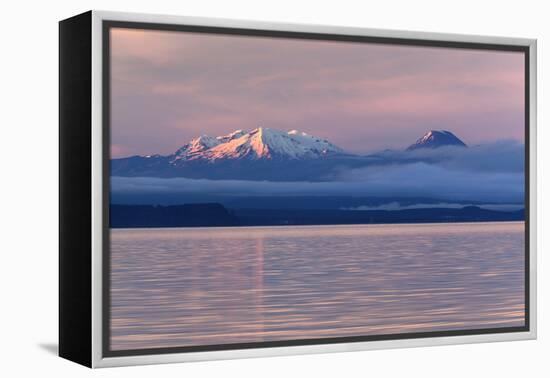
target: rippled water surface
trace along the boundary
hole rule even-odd
[[[175,229],[111,229],[111,346],[113,350],[217,344],[447,330],[518,326],[524,326],[524,222],[510,223],[432,224],[416,225],[376,225]]]

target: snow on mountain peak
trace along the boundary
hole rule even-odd
[[[202,135],[194,139],[176,151],[175,155],[173,160],[186,159],[191,158],[198,155],[219,144],[220,142],[215,138],[211,137],[207,135]]]
[[[199,146],[203,146],[209,148],[210,148],[218,144],[217,138],[214,138],[207,135],[203,135],[189,142],[193,145]]]
[[[431,130],[425,134],[413,144],[406,149],[409,150],[415,150],[419,148],[436,148],[444,146],[457,146],[466,147],[466,144],[463,142],[450,131],[442,130]]]
[[[191,141],[177,151],[171,161],[203,159],[209,160],[246,158],[251,159],[273,159],[277,158],[290,159],[316,158],[335,153],[343,153],[342,149],[323,139],[295,130],[288,132],[263,127],[259,127],[248,132],[237,130],[229,134],[215,138],[204,135]]]
[[[291,135],[302,135],[304,136],[308,135],[304,132],[300,132],[300,131],[294,129],[294,130],[289,131],[288,134]]]
[[[235,131],[229,134],[223,136],[219,136],[215,138],[220,142],[224,143],[229,141],[240,137],[246,133],[244,131],[239,129],[240,130],[235,130]]]

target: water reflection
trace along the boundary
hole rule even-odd
[[[524,223],[509,223],[406,225],[379,225],[175,229],[142,229],[112,230],[112,304],[111,341],[113,350],[230,343],[459,329],[516,326],[523,326],[524,306],[523,244]]]

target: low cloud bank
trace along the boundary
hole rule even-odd
[[[452,170],[460,170],[484,172],[524,172],[525,148],[524,144],[510,140],[501,140],[493,143],[473,146],[467,148],[451,146],[432,149],[428,148],[409,151],[402,151],[390,150],[382,152],[379,154],[384,160],[394,162],[395,164],[406,163],[412,161],[420,161],[440,166]]]
[[[464,148],[443,148],[410,152],[388,152],[382,153],[385,163],[356,169],[342,169],[333,181],[325,182],[309,182],[305,181],[283,182],[237,180],[216,180],[177,178],[111,177],[111,191],[115,200],[128,195],[168,195],[181,197],[183,202],[190,195],[234,197],[259,196],[338,196],[375,197],[392,198],[435,198],[445,200],[449,203],[453,201],[470,201],[507,204],[518,204],[524,201],[524,145],[514,142],[500,142],[494,144]]]
[[[370,210],[405,210],[412,209],[435,208],[446,208],[461,209],[466,206],[471,205],[479,207],[483,209],[499,211],[513,211],[520,210],[525,207],[521,204],[495,204],[465,203],[450,203],[446,202],[430,203],[420,203],[409,205],[404,205],[398,202],[395,201],[382,204],[381,205],[369,206],[364,205],[355,207],[340,207],[341,210],[367,211]]]
[[[315,196],[369,196],[390,198],[395,197],[422,197],[446,199],[497,202],[521,202],[523,198],[523,173],[497,173],[488,175],[481,172],[450,171],[443,168],[422,163],[405,165],[371,168],[355,172],[353,181],[316,182],[282,182],[227,180],[214,180],[175,178],[141,178],[113,177],[111,181],[113,195],[136,194],[178,194],[183,196],[193,194],[240,197],[251,196],[298,196],[302,195]]]

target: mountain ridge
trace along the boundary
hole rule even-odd
[[[203,135],[193,139],[170,155],[133,156],[111,160],[111,175],[127,177],[182,177],[202,179],[230,179],[280,181],[331,181],[345,170],[362,168],[371,165],[384,165],[402,161],[412,162],[419,161],[430,161],[437,157],[423,156],[426,154],[410,154],[409,152],[423,148],[430,149],[447,146],[464,146],[466,145],[450,132],[433,130],[427,133],[413,145],[401,152],[397,150],[367,155],[359,155],[347,152],[325,139],[296,130],[284,131],[268,128],[260,127],[250,131],[236,130],[228,134],[214,137]]]
[[[341,148],[323,139],[295,130],[287,132],[269,128],[259,127],[248,132],[237,130],[227,135],[214,137],[203,135],[190,141],[175,152],[169,162],[176,164],[189,160],[205,160],[214,161],[228,159],[295,159],[318,158],[325,155],[343,153]]]
[[[437,148],[445,146],[450,146],[467,147],[467,145],[455,135],[451,132],[446,130],[431,130],[420,138],[413,144],[406,148],[407,151],[411,151],[422,148]]]
[[[515,211],[499,211],[483,209],[477,206],[465,206],[461,208],[433,208],[390,210],[348,210],[326,209],[267,209],[263,208],[249,209],[230,209],[219,203],[198,203],[190,204],[164,206],[158,205],[128,205],[110,204],[110,228],[143,228],[184,227],[269,226],[368,224],[430,223],[505,221],[517,221],[524,220],[525,211],[521,210]]]

